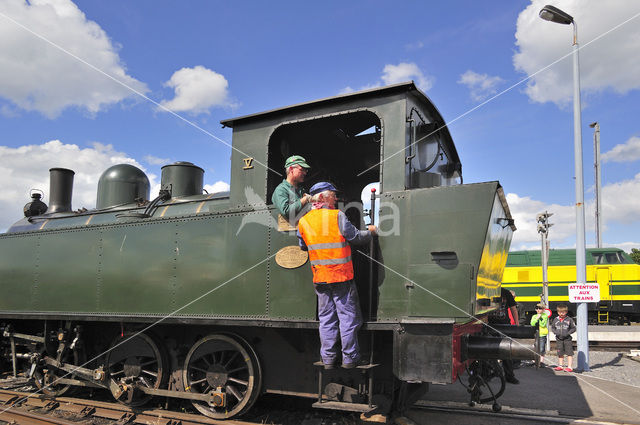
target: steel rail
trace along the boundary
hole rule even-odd
[[[219,420],[210,418],[200,414],[190,414],[158,409],[133,408],[122,404],[66,397],[57,397],[31,396],[30,393],[0,389],[0,416],[0,420],[7,421],[4,415],[15,413],[19,411],[14,405],[21,407],[38,408],[52,411],[65,412],[84,418],[91,416],[112,420],[122,424],[143,424],[166,425],[176,424],[185,425],[256,425],[255,423],[236,420]],[[57,424],[64,425],[73,424],[77,425],[77,422],[53,422],[59,418],[41,416],[50,422],[34,422],[34,424]],[[14,423],[31,425],[24,420]]]
[[[71,422],[64,419],[42,414],[37,414],[14,408],[11,408],[0,413],[0,420],[11,424],[30,425],[78,425],[78,422]]]
[[[626,425],[626,423],[616,422],[609,421],[605,422],[594,419],[555,414],[546,414],[543,412],[537,413],[531,409],[510,409],[506,411],[497,412],[493,412],[490,405],[485,405],[487,408],[464,406],[453,406],[446,404],[434,404],[432,401],[427,404],[422,404],[418,403],[411,407],[411,410],[437,412],[473,416],[486,416],[494,419],[496,423],[500,423],[502,419],[515,419],[524,421],[537,422],[548,424],[569,424],[592,425]]]

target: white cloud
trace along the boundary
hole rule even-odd
[[[382,81],[387,85],[403,82],[410,80],[414,80],[419,88],[425,91],[430,90],[433,85],[434,79],[433,77],[425,75],[423,73],[415,63],[400,63],[397,65],[387,64],[383,69],[383,74],[381,77]]]
[[[339,94],[347,94],[352,93],[356,91],[361,91],[373,89],[378,88],[382,86],[382,82],[376,82],[376,83],[365,85],[361,87],[356,90],[349,86],[348,86],[344,88],[339,91]]]
[[[635,175],[633,179],[626,180],[606,185],[602,187],[602,217],[604,222],[613,221],[625,224],[637,223],[640,219],[640,180],[640,173]]]
[[[424,43],[421,41],[416,41],[418,42],[409,43],[405,45],[405,49],[408,50],[418,50],[424,47]]]
[[[223,181],[218,181],[213,184],[213,185],[206,184],[205,183],[204,188],[207,192],[211,194],[216,193],[229,191],[231,186],[227,183]]]
[[[640,159],[640,137],[633,136],[628,141],[623,144],[619,144],[615,146],[609,151],[601,155],[602,162],[632,162]]]
[[[480,102],[497,93],[497,87],[505,81],[497,75],[492,77],[487,74],[479,74],[471,70],[467,70],[459,79],[457,83],[466,85],[470,91],[470,93],[472,100]]]
[[[145,155],[143,158],[145,162],[151,165],[161,165],[161,166],[169,164],[172,161],[168,158],[161,158],[151,155]]]
[[[575,210],[573,204],[569,205],[550,204],[527,197],[522,197],[513,193],[509,193],[506,198],[518,229],[514,234],[511,250],[530,249],[531,245],[541,240],[537,230],[536,215],[541,212],[548,211],[554,214],[549,221],[554,224],[550,230],[550,236],[556,248],[568,244],[567,240],[575,236]],[[607,224],[619,223],[627,226],[631,229],[638,228],[632,225],[640,223],[640,197],[634,194],[640,194],[640,172],[631,179],[606,185],[602,189],[602,201],[603,239],[607,240],[606,233]],[[587,231],[594,231],[594,200],[585,202],[585,223]]]
[[[640,242],[619,242],[621,243],[616,243],[615,247],[622,249],[627,253],[631,253],[631,249],[634,248],[639,249],[640,247]]]
[[[514,234],[512,242],[511,250],[531,249],[531,245],[540,242],[540,236],[537,231],[537,225],[536,218],[537,214],[547,211],[554,214],[549,220],[553,225],[550,230],[550,237],[553,241],[555,245],[560,244],[567,238],[575,235],[575,214],[573,206],[567,206],[555,204],[547,204],[542,201],[534,200],[529,197],[522,197],[513,193],[506,194],[506,196],[517,230]],[[539,249],[539,244],[538,247],[533,249]]]
[[[352,87],[348,86],[346,86],[346,87],[340,90],[339,93],[340,94],[346,94],[351,93],[355,91]]]
[[[415,63],[399,63],[398,65],[386,64],[383,69],[383,73],[380,78],[382,80],[362,86],[356,90],[359,91],[377,88],[383,85],[390,85],[413,80],[420,89],[427,92],[433,85],[435,78],[424,74]],[[347,86],[339,91],[339,94],[348,94],[357,91],[350,86]]]
[[[3,189],[0,193],[0,209],[3,213],[0,217],[0,231],[7,229],[10,225],[23,217],[22,207],[30,200],[29,193],[31,188],[41,189],[45,194],[44,201],[48,204],[49,186],[49,169],[55,167],[69,168],[75,171],[72,204],[73,209],[95,207],[98,180],[103,171],[113,165],[121,163],[128,163],[145,170],[136,160],[121,152],[115,151],[112,146],[95,143],[89,148],[82,148],[73,144],[65,144],[58,140],[53,140],[39,145],[28,145],[15,148],[0,146],[0,179],[3,183]],[[152,188],[156,183],[156,175],[148,174]]]
[[[4,18],[0,30],[0,96],[12,102],[23,110],[39,112],[50,118],[55,118],[67,107],[79,107],[93,114],[112,104],[135,95],[129,90],[38,37],[34,33],[66,50],[141,93],[149,91],[145,84],[129,76],[117,53],[117,49],[102,28],[96,23],[87,19],[83,12],[69,0],[46,1],[42,0],[19,1],[1,0],[0,12],[28,29],[23,28]]]
[[[640,55],[636,54],[640,49],[640,27],[636,20],[628,22],[589,45],[587,43],[617,26],[640,12],[640,2],[621,0],[566,0],[558,4],[560,8],[574,17],[578,25],[578,40],[580,47],[580,82],[583,93],[594,93],[605,90],[612,90],[617,93],[625,93],[631,90],[640,88]],[[515,69],[531,75],[572,51],[572,26],[563,25],[545,21],[538,16],[540,10],[549,0],[532,0],[531,4],[520,14],[517,21],[516,42],[518,50],[513,59]],[[568,57],[536,75],[528,82],[526,93],[535,102],[553,102],[559,105],[567,104],[572,100],[573,88],[572,57]]]
[[[170,79],[163,85],[175,89],[175,95],[173,99],[161,101],[161,105],[175,112],[188,112],[196,114],[208,113],[209,108],[216,106],[231,107],[238,106],[229,99],[228,88],[228,82],[223,75],[202,66],[197,66],[193,68],[183,68],[175,72]]]

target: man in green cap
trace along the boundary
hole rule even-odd
[[[291,223],[295,223],[298,215],[306,204],[310,203],[311,197],[309,194],[305,194],[301,186],[300,186],[304,179],[310,167],[304,158],[298,155],[293,155],[288,158],[285,163],[286,178],[277,186],[272,196],[272,201],[282,216]]]

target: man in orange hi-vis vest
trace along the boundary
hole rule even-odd
[[[320,182],[311,187],[310,192],[314,208],[303,216],[298,223],[298,236],[301,249],[308,250],[313,276],[313,281],[318,300],[319,331],[321,344],[321,356],[325,369],[332,369],[336,367],[339,355],[338,343],[339,339],[342,347],[342,368],[351,369],[362,363],[360,356],[357,334],[362,322],[357,290],[355,284],[350,244],[366,244],[377,231],[375,226],[369,225],[367,230],[359,230],[351,224],[344,213],[336,209],[336,188],[329,182]]]

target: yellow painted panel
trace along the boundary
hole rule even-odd
[[[597,267],[595,270],[596,277],[596,281],[600,288],[600,300],[610,300],[610,287],[609,289],[611,273],[609,267]]]

